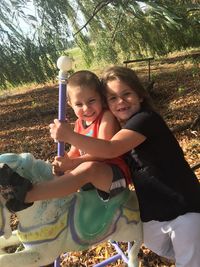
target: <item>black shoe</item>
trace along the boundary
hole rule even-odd
[[[6,201],[6,207],[7,207],[9,211],[14,212],[22,210],[31,206],[34,203],[24,203],[24,202],[27,192],[31,190],[33,186],[31,182],[27,179],[21,176],[17,173],[12,170],[7,164],[2,164],[1,162],[0,167],[0,193]]]

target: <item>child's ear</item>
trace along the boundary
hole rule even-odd
[[[71,103],[68,99],[67,102],[67,103],[71,108]]]

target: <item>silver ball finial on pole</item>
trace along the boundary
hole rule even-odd
[[[57,61],[57,66],[59,70],[60,68],[59,74],[59,78],[61,78],[62,80],[62,78],[66,79],[68,76],[68,72],[72,67],[72,59],[67,56],[62,56],[60,57],[59,57]]]

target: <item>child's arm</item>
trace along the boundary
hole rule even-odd
[[[73,159],[79,157],[80,155],[79,151],[76,147],[72,146],[71,147],[70,149],[67,153],[66,151],[64,156],[56,156],[54,159],[53,164],[52,162],[53,170],[54,174],[59,175],[63,173],[68,170],[74,169],[75,168],[73,163]]]
[[[110,140],[113,136],[115,134],[121,129],[119,122],[117,120],[109,110],[106,110],[104,113],[99,127],[98,136],[99,139]],[[77,166],[82,163],[86,161],[94,161],[96,160],[98,161],[105,160],[99,157],[93,157],[95,156],[88,154],[84,154],[86,155],[83,155],[74,159],[74,164]]]
[[[117,120],[109,110],[105,111],[101,121],[101,123],[99,127],[98,137],[99,139],[110,140],[121,128],[119,122]]]
[[[52,164],[53,166],[53,173],[59,176],[65,172],[69,170],[72,170],[82,163],[87,161],[102,160],[94,157],[88,154],[87,154],[80,156],[79,150],[78,153],[77,153],[70,149],[70,151],[63,156],[56,156]]]
[[[79,151],[75,146],[71,145],[70,149],[67,153],[67,155],[70,159],[75,158],[80,156],[80,152]]]
[[[58,140],[70,143],[84,151],[85,151],[95,157],[103,158],[114,158],[119,156],[133,149],[145,141],[146,137],[138,132],[126,129],[122,129],[113,136],[111,140],[104,140],[81,135],[73,131],[69,124],[65,122],[59,122],[56,118],[53,124],[50,124],[51,137]],[[65,132],[65,134],[62,133]]]
[[[92,161],[96,160],[100,161],[104,159],[101,158],[92,156],[92,155],[87,154],[80,156],[79,152],[76,148],[72,146],[72,147],[68,153],[68,159],[65,155],[65,158],[61,157],[56,157],[57,162],[58,161],[63,161],[63,167],[62,171],[67,170],[73,169],[75,168],[82,163],[88,161]],[[120,126],[118,122],[115,117],[114,117],[110,111],[105,111],[101,121],[101,123],[99,127],[98,138],[106,140],[110,140],[113,136],[114,134],[120,130]],[[78,151],[78,153],[73,151]]]

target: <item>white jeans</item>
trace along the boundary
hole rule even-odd
[[[143,224],[144,238],[144,244],[150,249],[157,254],[166,258],[175,260],[176,267],[200,267],[200,213],[187,213],[187,214],[180,216],[173,220],[169,221],[162,222],[156,221],[151,221]]]

